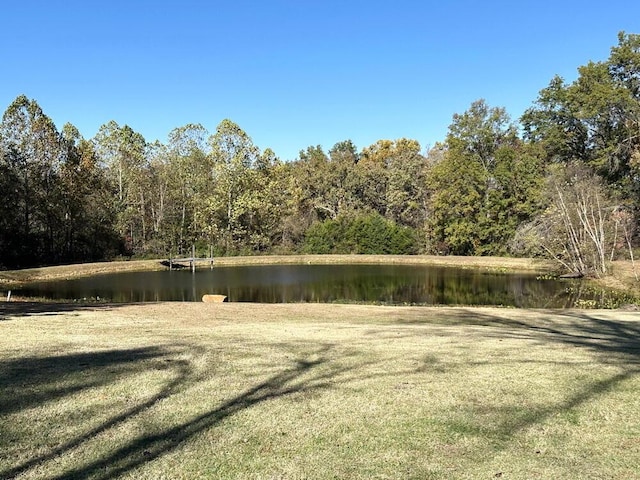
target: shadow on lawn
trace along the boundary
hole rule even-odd
[[[94,310],[111,309],[129,305],[125,303],[104,304],[96,303],[92,304],[88,303],[52,302],[40,302],[12,301],[10,302],[0,301],[0,322],[7,321],[13,317],[22,317],[34,315],[56,315],[62,313],[85,310]]]
[[[616,368],[618,372],[576,385],[564,398],[550,406],[546,398],[547,392],[537,392],[524,406],[515,400],[511,403],[493,405],[489,402],[480,404],[461,404],[458,417],[445,422],[452,431],[479,436],[491,440],[493,445],[507,447],[518,433],[534,425],[543,423],[556,416],[570,420],[581,406],[615,390],[623,383],[640,375],[640,317],[622,313],[618,319],[611,319],[611,314],[600,315],[596,312],[551,310],[531,311],[517,319],[506,311],[504,316],[479,309],[460,309],[444,310],[435,323],[439,326],[470,327],[487,327],[486,332],[481,328],[468,333],[474,338],[526,340],[537,347],[558,344],[575,347],[591,354],[590,367],[597,364]],[[432,368],[430,364],[438,363],[428,356],[422,369]],[[419,320],[399,320],[400,324],[421,324]],[[531,362],[538,362],[533,354]]]
[[[518,338],[526,340],[534,340],[550,344],[558,343],[587,348],[596,353],[610,355],[627,363],[640,363],[640,315],[638,321],[628,320],[615,320],[599,317],[597,312],[569,310],[529,310],[520,318],[511,314],[512,310],[505,310],[505,316],[488,312],[483,309],[461,308],[442,309],[436,321],[430,318],[424,321],[418,318],[401,319],[396,323],[411,325],[436,325],[458,327],[489,327],[486,332],[475,333],[480,337],[501,338]],[[626,318],[632,318],[629,313]]]
[[[0,478],[13,478],[71,451],[100,434],[118,426],[149,409],[156,403],[181,391],[198,380],[188,362],[172,360],[182,352],[178,349],[155,347],[17,360],[0,364],[0,385],[4,391],[13,384],[13,391],[0,405],[0,414],[29,408],[49,401],[112,382],[123,375],[134,375],[151,368],[170,369],[175,373],[174,378],[152,397],[116,415],[94,428],[39,456],[0,472]],[[48,479],[90,478],[106,480],[118,477],[169,452],[194,435],[214,426],[226,418],[262,402],[300,392],[308,392],[329,387],[333,376],[346,371],[337,367],[302,379],[326,361],[322,354],[331,347],[325,346],[311,353],[308,359],[302,358],[295,360],[289,368],[252,387],[214,409],[183,423],[154,434],[144,434],[94,461]],[[32,396],[29,385],[37,385],[42,392]],[[66,387],[58,386],[55,379],[66,378]],[[189,347],[189,353],[193,353],[193,347]]]
[[[183,387],[192,371],[187,361],[175,360],[177,349],[166,349],[159,347],[106,351],[33,358],[23,358],[0,363],[0,387],[4,393],[0,403],[0,415],[35,407],[85,390],[104,386],[126,376],[135,375],[150,369],[164,370],[170,369],[176,376],[151,398],[124,411],[98,426],[73,438],[44,454],[34,457],[23,463],[4,471],[0,471],[0,478],[12,478],[42,463],[53,459],[79,446],[84,442],[128,420],[178,391]]]
[[[18,359],[0,362],[0,385],[4,393],[0,401],[0,415],[5,415],[59,399],[87,389],[100,387],[115,381],[124,376],[135,374],[143,370],[170,368],[178,373],[177,380],[184,380],[188,374],[188,365],[183,361],[172,361],[174,353],[159,347],[149,347],[133,349],[122,349],[44,357],[22,357]]]
[[[542,311],[536,319],[527,321],[510,319],[507,324],[514,329],[514,335],[522,335],[526,338],[537,339],[544,342],[559,343],[588,349],[597,354],[605,354],[608,361],[621,361],[627,364],[640,364],[640,321],[614,320],[598,317],[596,313],[572,311],[567,312],[561,311],[546,312]],[[470,314],[480,321],[495,322],[502,323],[505,319],[494,315],[478,314]],[[494,332],[494,336],[499,336],[500,332]]]
[[[602,318],[588,312],[540,311],[515,320],[508,315],[490,314],[481,309],[443,309],[437,323],[439,327],[456,326],[488,327],[486,331],[478,329],[472,335],[533,340],[547,344],[560,343],[588,349],[602,357],[601,363],[619,365],[619,372],[603,379],[585,383],[556,404],[531,402],[527,409],[515,404],[461,405],[461,417],[446,419],[450,429],[490,438],[495,446],[507,446],[516,434],[532,425],[543,422],[557,414],[569,412],[591,400],[612,391],[621,383],[640,373],[640,323]],[[39,468],[100,435],[120,426],[152,408],[157,403],[188,388],[200,380],[190,362],[180,359],[183,354],[193,354],[194,346],[177,346],[115,350],[23,359],[0,362],[0,386],[4,396],[0,400],[0,415],[30,408],[155,369],[167,370],[171,375],[162,388],[150,398],[143,400],[47,452],[0,472],[0,478],[11,478]],[[365,379],[365,364],[344,368],[330,354],[331,345],[312,349],[305,355],[291,361],[288,367],[210,410],[159,432],[146,433],[107,452],[99,459],[85,463],[49,479],[88,478],[104,480],[117,478],[172,451],[192,437],[217,425],[225,419],[268,400],[285,397],[301,392],[312,392],[333,388],[336,377],[341,376],[342,388],[352,381]],[[420,374],[421,370],[447,367],[438,363],[438,357],[428,356],[426,366],[411,372],[376,371],[373,376],[412,374]],[[420,322],[399,320],[401,324],[416,324]],[[411,335],[420,335],[421,331],[413,331]]]

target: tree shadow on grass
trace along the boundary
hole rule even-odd
[[[506,310],[504,316],[477,309],[443,309],[439,326],[459,326],[492,327],[478,334],[489,336],[505,335],[551,343],[555,342],[588,348],[607,355],[613,354],[622,371],[605,379],[587,383],[555,405],[534,405],[528,410],[512,405],[468,405],[471,414],[482,414],[496,421],[489,425],[480,421],[468,422],[464,416],[447,420],[451,429],[472,429],[474,434],[486,436],[505,449],[512,438],[525,428],[545,421],[555,414],[570,411],[590,400],[613,390],[621,383],[639,373],[637,350],[640,339],[640,330],[634,322],[610,320],[585,312],[539,312],[516,321]],[[117,380],[120,375],[134,375],[152,368],[171,369],[171,378],[159,392],[46,453],[0,472],[0,478],[10,478],[36,469],[103,433],[120,425],[152,408],[155,403],[182,391],[198,381],[189,362],[175,359],[176,355],[193,350],[193,346],[177,347],[155,347],[26,359],[0,363],[0,385],[17,385],[15,407],[12,400],[0,402],[0,413],[10,412],[73,395],[77,392]],[[147,432],[107,452],[99,459],[78,464],[64,473],[49,477],[56,480],[70,478],[91,478],[106,480],[119,477],[174,450],[194,436],[220,424],[223,420],[266,401],[304,392],[317,392],[332,388],[336,377],[341,375],[341,386],[364,378],[364,364],[358,362],[347,369],[328,354],[332,346],[325,345],[298,356],[278,372],[214,408],[183,422],[156,432]],[[45,385],[41,397],[30,399],[29,385]],[[58,385],[52,380],[63,375],[71,381]],[[392,371],[382,372],[375,371],[374,376],[399,374]],[[438,358],[427,358],[432,365]],[[468,423],[456,425],[457,420]]]
[[[516,435],[535,425],[540,425],[556,417],[565,418],[571,423],[571,418],[583,405],[597,400],[621,388],[623,383],[637,378],[640,374],[640,318],[623,313],[619,315],[609,312],[601,315],[597,312],[553,310],[530,311],[523,315],[515,315],[508,309],[504,315],[486,310],[461,308],[443,311],[439,318],[433,322],[425,319],[424,324],[435,323],[440,328],[450,326],[458,328],[467,326],[475,328],[468,333],[475,338],[524,340],[529,345],[543,346],[562,345],[583,349],[588,354],[584,359],[593,359],[586,362],[590,370],[596,364],[615,368],[613,373],[588,374],[591,380],[577,380],[561,399],[550,404],[544,392],[539,392],[523,404],[516,399],[510,402],[498,401],[495,405],[488,401],[480,403],[470,402],[461,404],[455,416],[442,422],[452,431],[483,438],[498,450],[509,448]],[[422,322],[411,319],[398,322],[415,325]],[[550,363],[563,364],[561,352],[559,359]],[[534,355],[530,362],[538,362]],[[422,369],[430,367],[426,362]],[[505,391],[509,392],[509,386],[505,385]]]
[[[528,320],[517,320],[509,319],[507,325],[513,328],[516,335],[521,335],[525,338],[586,348],[595,353],[606,355],[610,361],[618,361],[625,364],[635,364],[640,363],[640,321],[618,320],[599,317],[595,313],[572,311],[540,311],[536,319]],[[504,324],[505,319],[499,316],[476,313],[472,314],[479,321],[484,321],[490,324]],[[493,336],[500,337],[500,331],[494,331]]]
[[[327,388],[331,385],[331,377],[339,372],[334,370],[317,374],[307,379],[302,378],[327,361],[322,358],[310,359],[299,359],[289,368],[252,387],[214,409],[176,426],[157,433],[143,435],[98,460],[51,478],[51,480],[59,480],[73,478],[92,478],[104,480],[116,478],[140,466],[172,451],[185,441],[197,434],[215,426],[225,419],[243,410],[248,409],[260,403],[300,392],[307,392]]]
[[[0,415],[5,415],[56,400],[87,389],[99,387],[115,381],[123,376],[135,374],[143,370],[170,368],[179,372],[178,378],[183,379],[188,375],[188,367],[184,361],[172,361],[175,352],[161,347],[147,347],[132,349],[121,349],[59,355],[44,357],[24,357],[0,362],[0,386],[4,392],[0,402]]]
[[[177,392],[187,384],[191,371],[190,365],[185,360],[175,360],[175,356],[180,350],[157,347],[123,349],[45,357],[23,358],[0,362],[0,388],[3,392],[3,396],[0,400],[0,415],[4,415],[38,406],[79,393],[85,390],[104,386],[126,376],[135,375],[150,369],[171,370],[174,376],[160,391],[147,400],[132,407],[114,416],[97,426],[61,444],[44,454],[33,457],[22,463],[0,472],[0,478],[12,478],[40,464],[53,459],[79,446],[99,434],[117,426],[149,408],[159,401]]]
[[[45,464],[93,439],[99,434],[115,428],[151,408],[158,402],[182,391],[199,380],[188,362],[174,359],[185,349],[150,347],[127,350],[119,350],[15,360],[0,363],[0,385],[3,391],[11,387],[10,395],[0,401],[0,413],[5,414],[41,405],[76,394],[86,389],[102,386],[115,381],[123,375],[135,375],[154,368],[171,369],[173,376],[156,394],[41,455],[35,457],[0,472],[0,478],[13,478]],[[49,479],[92,478],[105,480],[118,477],[171,451],[193,436],[216,425],[226,418],[265,401],[303,392],[310,392],[331,387],[333,376],[343,373],[347,369],[337,366],[323,371],[314,371],[327,362],[323,355],[331,346],[323,346],[292,362],[290,367],[253,386],[217,407],[190,420],[155,433],[144,434],[108,453],[98,460],[77,467]],[[40,393],[34,395],[30,386],[37,386]],[[66,379],[61,387],[55,379]],[[189,347],[189,352],[193,354],[193,347]]]
[[[535,340],[551,344],[564,344],[587,348],[597,353],[618,355],[625,362],[640,363],[640,315],[637,321],[630,320],[632,316],[627,313],[625,321],[622,314],[619,320],[608,318],[612,315],[598,316],[597,312],[569,310],[527,310],[525,315],[513,315],[514,310],[506,309],[504,315],[489,312],[484,309],[462,308],[453,308],[440,310],[436,317],[431,311],[427,320],[419,317],[403,318],[397,321],[398,324],[413,325],[436,325],[446,327],[490,327],[486,332],[478,335],[495,338],[518,338],[526,340]]]
[[[49,302],[36,302],[16,301],[6,302],[2,301],[0,304],[0,322],[10,320],[11,318],[32,316],[33,315],[56,315],[70,312],[87,310],[91,311],[98,310],[111,309],[131,305],[124,303],[105,304],[93,303]]]

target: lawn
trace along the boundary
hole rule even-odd
[[[254,479],[491,479],[629,479],[640,478],[640,314],[632,312],[362,306],[358,305],[166,303],[110,306],[0,302],[0,478],[39,479],[88,478],[182,479],[205,478]]]

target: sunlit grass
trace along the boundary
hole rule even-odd
[[[637,478],[640,468],[640,324],[635,313],[597,311],[529,311],[506,309],[416,308],[341,305],[161,304],[104,307],[0,304],[0,478],[15,476],[22,479],[87,478],[185,479],[200,478],[417,478],[424,479],[477,478]]]

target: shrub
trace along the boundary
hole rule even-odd
[[[408,227],[400,226],[376,213],[371,213],[366,215],[352,216],[344,216],[334,219],[315,223],[306,231],[305,236],[304,252],[316,254],[415,254],[418,250],[418,244],[416,231]]]

